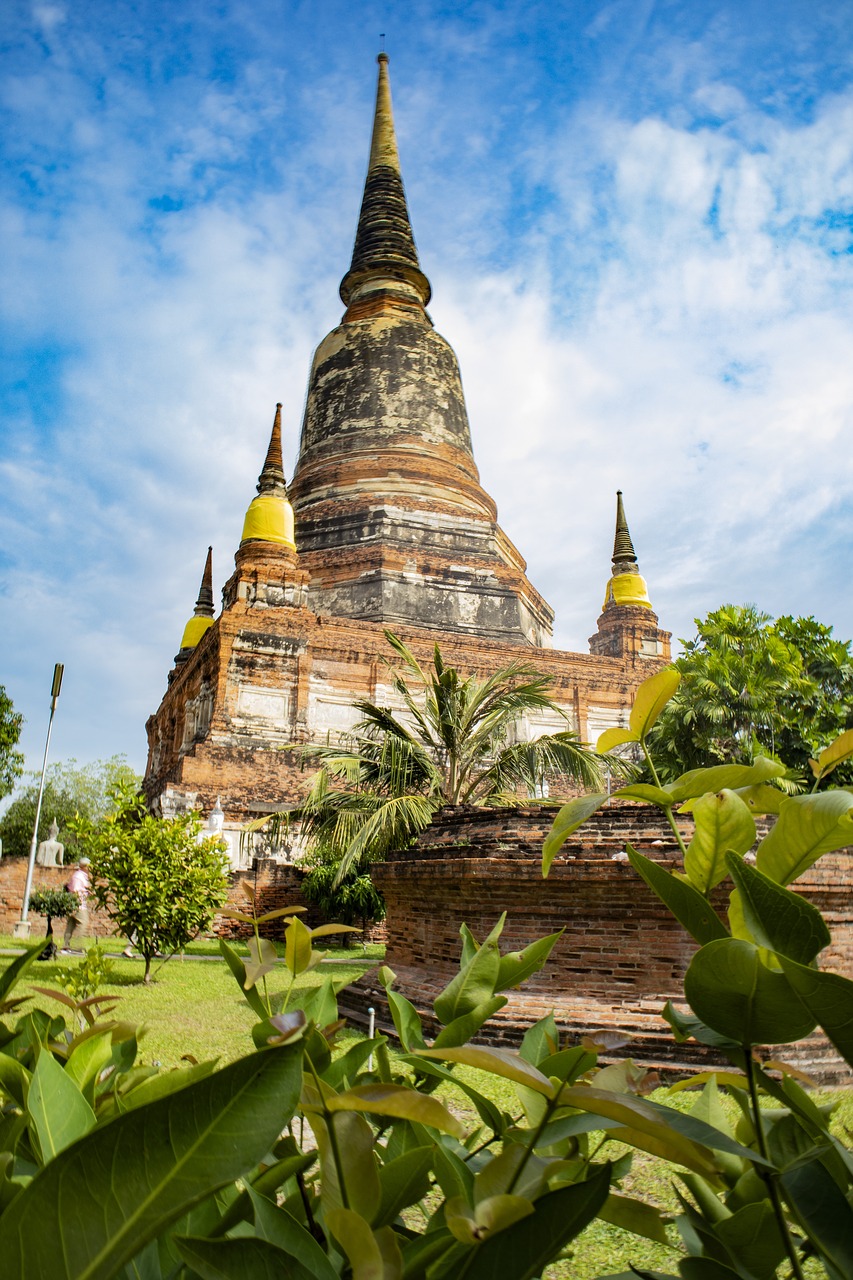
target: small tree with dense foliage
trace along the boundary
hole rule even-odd
[[[150,982],[151,961],[159,950],[174,954],[206,928],[227,898],[227,856],[217,839],[198,840],[201,823],[196,813],[182,814],[168,821],[148,813],[143,798],[124,785],[114,791],[115,811],[98,824],[80,819],[73,824],[76,837],[91,859],[92,901],[108,915],[122,935],[133,938],[145,961],[144,982]]]
[[[832,629],[809,618],[782,617],[776,620],[752,606],[723,605],[696,622],[697,636],[682,642],[685,651],[673,664],[681,678],[679,688],[648,735],[660,777],[667,781],[685,770],[729,763],[750,764],[758,754],[783,759],[796,776],[808,775],[810,761],[853,724],[853,660],[850,643],[832,639]],[[842,764],[837,782],[853,782],[853,766]]]
[[[10,793],[17,779],[23,771],[24,755],[17,748],[24,717],[14,710],[12,701],[7,694],[4,686],[0,685],[0,798]]]
[[[64,889],[48,888],[41,888],[32,892],[29,899],[29,910],[37,914],[45,916],[47,920],[47,926],[45,938],[47,945],[41,958],[51,958],[55,951],[53,940],[53,920],[64,919],[79,907],[79,899],[76,893]]]
[[[374,886],[370,876],[366,871],[351,871],[339,881],[337,875],[338,866],[334,860],[324,861],[317,860],[310,868],[301,886],[301,892],[306,901],[319,908],[327,918],[348,925],[360,925],[365,942],[369,926],[383,919],[385,915],[385,905],[383,897]]]

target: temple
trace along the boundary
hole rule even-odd
[[[588,655],[552,648],[553,611],[528,579],[526,562],[497,522],[496,504],[479,483],[457,358],[426,312],[432,289],[419,261],[404,191],[393,121],[387,56],[380,53],[377,95],[367,175],[350,266],[341,283],[342,321],[320,344],[313,359],[296,466],[289,486],[282,465],[282,406],[277,404],[267,450],[218,616],[214,616],[210,550],[193,616],[186,626],[162,702],[147,723],[149,753],[144,784],[150,804],[167,814],[194,806],[209,815],[220,800],[225,831],[238,831],[246,821],[291,804],[307,785],[291,745],[334,740],[354,725],[358,697],[393,705],[385,630],[398,632],[418,656],[428,658],[437,641],[449,663],[485,675],[524,655],[554,679],[552,694],[582,739],[593,742],[603,729],[626,721],[637,685],[670,653],[670,635],[658,627],[618,494],[612,572]],[[517,725],[522,739],[564,726],[544,717]]]

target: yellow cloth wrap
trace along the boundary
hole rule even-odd
[[[604,604],[605,609],[612,604],[627,606],[651,608],[651,602],[648,595],[647,585],[643,577],[638,574],[622,574],[612,577],[609,581],[607,586]]]
[[[213,625],[214,619],[209,617],[201,616],[192,616],[185,626],[181,642],[180,649],[194,648],[208,629]]]
[[[295,550],[293,509],[287,500],[271,494],[261,494],[251,502],[245,518],[241,542],[256,540],[282,544]]]

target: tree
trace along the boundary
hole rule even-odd
[[[23,715],[14,711],[12,700],[7,694],[4,686],[0,685],[0,800],[11,792],[17,779],[23,773],[24,755],[17,748],[23,721]]]
[[[601,782],[601,760],[569,728],[528,741],[512,741],[517,724],[526,713],[543,711],[565,717],[549,695],[552,680],[526,662],[514,662],[485,679],[463,676],[455,667],[447,666],[436,644],[431,668],[424,670],[404,643],[391,632],[384,633],[404,667],[393,672],[392,686],[403,707],[401,714],[363,699],[354,704],[363,717],[342,745],[309,748],[304,758],[322,764],[307,798],[294,813],[278,816],[278,823],[296,819],[316,861],[338,865],[337,883],[361,864],[383,858],[391,850],[408,844],[440,808],[449,805],[513,805],[542,793],[545,782],[552,778],[593,787]]]
[[[783,757],[796,773],[808,772],[808,762],[852,722],[853,668],[849,645],[832,639],[832,629],[809,619],[784,617],[776,621],[752,606],[725,605],[696,621],[697,636],[682,642],[685,652],[673,664],[683,677],[676,696],[668,703],[649,738],[665,781],[683,770],[721,763],[750,763],[757,754]]]
[[[59,829],[58,839],[66,846],[66,861],[75,860],[76,841],[70,824],[76,814],[96,822],[111,810],[110,793],[116,785],[126,783],[136,788],[140,780],[121,754],[105,760],[79,766],[74,758],[48,766],[39,823],[38,842],[46,839],[51,822],[56,819]],[[0,821],[0,837],[3,841],[4,854],[8,856],[24,856],[28,854],[32,837],[40,774],[29,772],[27,784],[12,802]]]
[[[338,864],[333,860],[326,860],[316,856],[300,889],[306,901],[318,907],[328,919],[347,925],[360,924],[364,941],[369,926],[383,919],[385,915],[384,899],[374,886],[369,874],[365,871],[352,870],[338,882]]]
[[[44,888],[36,890],[29,895],[29,910],[46,917],[47,923],[45,939],[47,945],[39,958],[50,959],[55,955],[56,947],[53,941],[53,921],[65,918],[79,907],[80,901],[77,894],[66,889]]]
[[[112,791],[114,811],[97,823],[80,817],[71,824],[79,844],[91,859],[92,901],[110,917],[119,933],[133,939],[145,962],[144,983],[150,982],[151,961],[160,950],[175,954],[210,924],[217,909],[227,901],[227,856],[217,839],[198,840],[201,823],[196,814],[183,814],[169,820],[153,816],[146,810],[143,797],[125,783]]]

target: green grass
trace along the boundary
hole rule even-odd
[[[181,959],[176,957],[156,971],[156,981],[146,988],[141,983],[142,961],[114,959],[110,979],[100,994],[120,997],[114,1016],[144,1027],[139,1056],[142,1062],[158,1062],[165,1068],[178,1066],[187,1054],[198,1060],[217,1058],[224,1063],[252,1050],[251,1028],[257,1020],[222,959]],[[545,1280],[590,1280],[627,1270],[629,1265],[676,1274],[678,1249],[662,1247],[596,1219],[573,1244],[570,1258],[550,1265],[544,1273]],[[665,1161],[635,1151],[632,1169],[621,1186],[624,1193],[676,1212],[676,1170]],[[328,975],[336,981],[353,981],[381,957],[381,948],[369,948],[366,957],[359,948],[334,952],[334,958],[298,981],[296,989],[316,985]],[[510,1114],[521,1114],[514,1087],[506,1080],[462,1067],[458,1072]],[[16,989],[16,994],[24,995],[34,986],[56,989],[58,968],[78,963],[74,957],[64,957],[58,962],[39,963]],[[853,1130],[853,1091],[837,1091],[819,1098],[838,1102],[833,1127],[841,1137]],[[447,1104],[472,1128],[479,1122],[468,1098],[452,1085],[441,1085],[440,1092]],[[690,1092],[673,1095],[663,1088],[651,1095],[655,1100],[688,1109],[696,1096]],[[628,1148],[608,1140],[598,1153],[600,1158],[618,1159]],[[280,991],[286,984],[286,969],[281,965],[268,978],[271,991]],[[192,956],[219,955],[214,943],[193,944]],[[0,956],[0,973],[13,957]],[[39,996],[42,1008],[54,1004],[47,997]],[[362,1034],[355,1030],[347,1034],[346,1043]],[[589,1135],[593,1145],[605,1135]],[[674,1247],[677,1242],[675,1229],[669,1228]]]
[[[176,1067],[187,1054],[200,1061],[215,1058],[224,1064],[252,1050],[251,1028],[258,1019],[241,993],[230,971],[215,949],[216,959],[181,959],[178,955],[164,964],[155,960],[152,970],[155,979],[148,988],[141,983],[143,964],[141,960],[113,959],[109,982],[99,989],[99,995],[119,998],[113,1017],[137,1024],[144,1029],[140,1042],[140,1060],[145,1063],[158,1062],[164,1067]],[[317,985],[329,975],[336,982],[353,981],[376,961],[355,952],[340,951],[316,969],[296,981],[295,989]],[[79,964],[79,958],[72,956],[36,963],[14,993],[23,996],[34,986],[59,990],[58,970]],[[271,992],[286,987],[287,972],[283,964],[267,977]],[[60,1005],[40,995],[39,1003],[60,1013]],[[4,970],[13,957],[0,956],[0,971]]]

